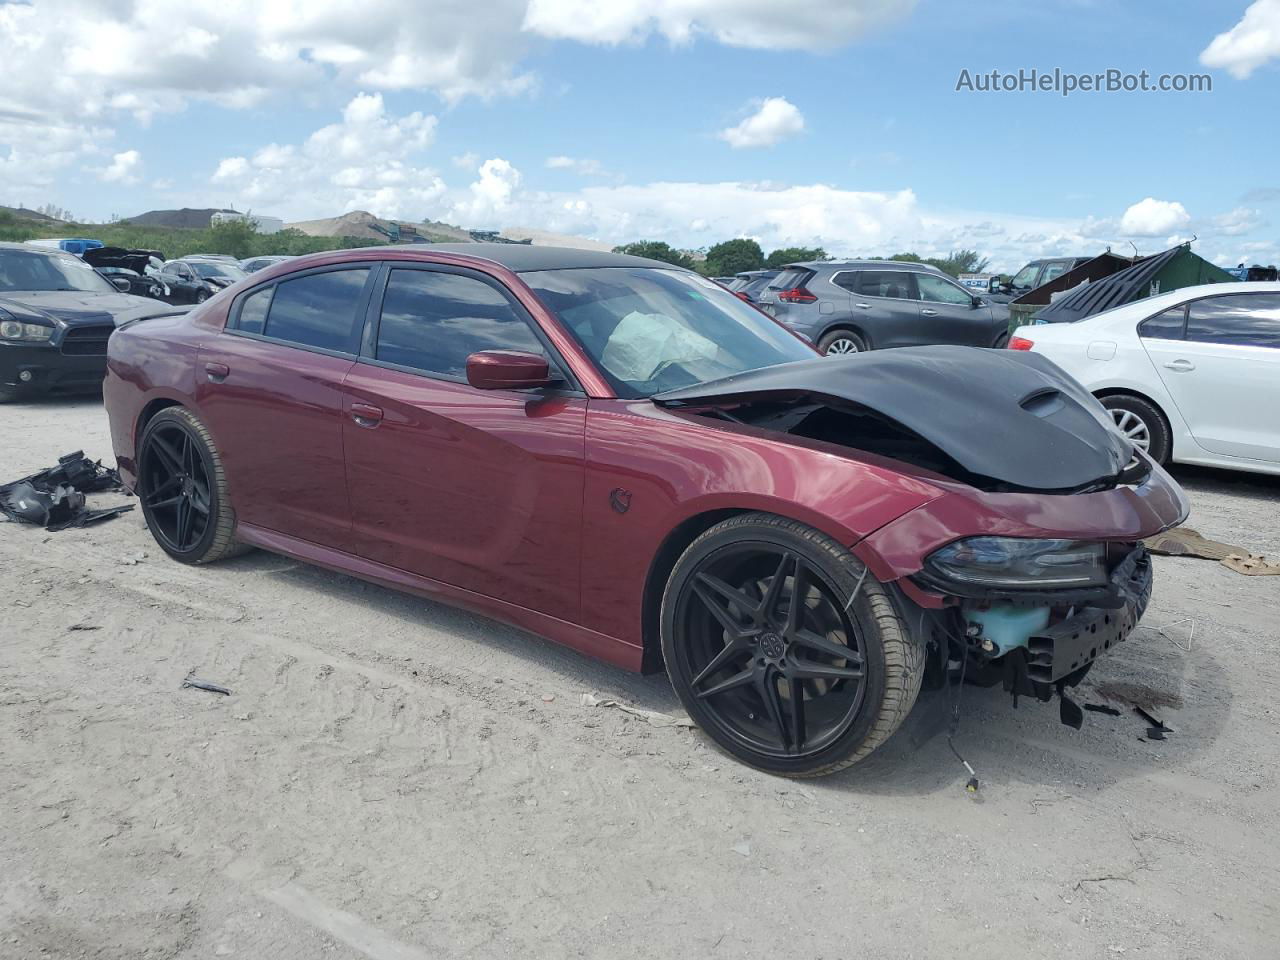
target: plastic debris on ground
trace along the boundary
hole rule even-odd
[[[677,727],[692,728],[696,725],[688,717],[668,715],[660,712],[647,710],[627,705],[613,699],[600,698],[590,693],[584,693],[581,697],[581,705],[588,707],[616,708],[628,714],[644,720],[652,725],[662,727]]]
[[[134,509],[131,503],[98,510],[89,509],[86,504],[86,494],[121,490],[121,483],[117,472],[85,457],[82,450],[60,457],[56,466],[0,486],[0,511],[9,521],[35,524],[53,532],[103,521]]]

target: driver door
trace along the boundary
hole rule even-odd
[[[565,370],[531,318],[503,286],[486,275],[457,267],[396,263],[387,272],[372,301],[364,348],[343,384],[343,434],[355,553],[370,560],[572,621],[579,617],[581,513],[585,465],[586,396],[569,385],[531,390],[479,390],[466,383],[465,358],[478,351],[500,349],[543,353],[554,369]]]
[[[168,287],[169,292],[164,298],[169,304],[187,304],[194,303],[196,286],[194,274],[189,265],[179,262],[166,264],[160,275],[160,281]]]
[[[921,344],[953,344],[986,347],[992,346],[994,334],[990,307],[975,306],[973,293],[935,274],[917,273],[915,277],[920,297],[920,317],[917,342]]]

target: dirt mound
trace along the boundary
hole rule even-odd
[[[224,208],[183,208],[172,210],[153,210],[128,219],[122,222],[133,225],[193,229],[207,229],[210,225],[212,215],[217,212],[237,212]]]
[[[381,219],[366,211],[356,210],[337,217],[291,223],[286,226],[291,229],[297,229],[310,236],[345,237],[389,241],[386,231],[393,233],[398,225],[402,240],[411,240],[418,237],[437,242],[465,242],[470,240],[469,234],[460,228],[446,224],[429,221],[422,223]]]

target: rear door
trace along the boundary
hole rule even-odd
[[[530,390],[477,390],[465,381],[466,357],[478,351],[500,349],[543,353],[553,368],[565,369],[530,317],[505,287],[482,273],[440,265],[396,264],[387,271],[383,290],[375,297],[362,355],[344,381],[342,422],[355,551],[367,559],[572,621],[578,618],[581,511],[583,494],[586,397],[571,386]]]
[[[240,521],[320,545],[349,550],[351,524],[342,447],[342,382],[354,363],[376,265],[365,263],[321,268],[246,292],[232,304],[226,330],[202,344],[197,363],[197,401],[220,451]]]
[[[920,297],[920,311],[919,338],[916,342],[922,344],[954,344],[984,347],[991,347],[995,336],[991,308],[985,303],[975,306],[975,298],[970,291],[944,277],[929,273],[916,273],[915,278]]]
[[[1184,339],[1142,339],[1161,379],[1197,443],[1206,450],[1220,455],[1267,461],[1280,461],[1280,293],[1239,293],[1207,297],[1188,304]]]

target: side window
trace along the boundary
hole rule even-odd
[[[918,298],[914,290],[909,273],[905,271],[858,271],[844,276],[851,277],[851,286],[847,286],[855,295],[914,300]]]
[[[1070,270],[1072,261],[1067,260],[1063,261],[1053,261],[1045,265],[1043,273],[1040,279],[1040,284],[1042,285],[1055,279]]]
[[[250,333],[263,334],[268,311],[275,288],[272,286],[256,292],[244,299],[240,307],[236,325],[237,329]]]
[[[308,346],[338,351],[350,351],[357,309],[369,272],[368,268],[338,270],[308,275],[278,283],[266,317],[265,334],[270,337]]]
[[[1183,340],[1183,332],[1186,310],[1186,305],[1179,305],[1168,309],[1147,319],[1140,324],[1138,328],[1139,335],[1144,338],[1174,340]]]
[[[1280,294],[1238,294],[1206,298],[1189,304],[1186,332],[1186,340],[1199,342],[1280,349]]]
[[[379,360],[451,377],[465,377],[466,357],[478,351],[503,349],[545,355],[546,351],[531,329],[503,294],[487,283],[471,277],[433,271],[397,269],[390,273],[382,306],[375,356]]]
[[[920,294],[920,299],[931,302],[969,306],[972,302],[972,294],[942,278],[931,274],[916,274],[916,280]]]

